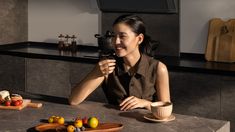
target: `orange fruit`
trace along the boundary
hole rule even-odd
[[[91,117],[88,119],[88,123],[89,127],[94,128],[96,128],[98,126],[99,122],[97,118],[95,117]]]
[[[59,120],[58,118],[57,123],[62,124],[64,124],[65,120],[63,117],[59,117]]]
[[[67,128],[67,132],[74,132],[75,128],[73,125],[69,125]]]
[[[74,125],[76,127],[80,128],[84,125],[83,124],[82,120],[78,119],[80,120],[75,120]]]

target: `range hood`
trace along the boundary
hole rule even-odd
[[[97,0],[98,6],[101,11],[106,12],[125,12],[142,13],[177,13],[178,11],[178,0]]]

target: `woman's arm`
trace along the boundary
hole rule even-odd
[[[166,101],[170,102],[170,97],[169,82],[169,77],[167,67],[161,62],[159,62],[157,70],[157,74],[156,72],[157,76],[156,85],[157,96],[159,101]]]
[[[111,73],[112,73],[115,67],[115,60],[101,60],[88,75],[78,84],[72,89],[71,94],[69,98],[69,103],[72,105],[77,105],[82,102],[82,101],[86,99],[86,97],[90,94],[104,81],[105,77],[106,76]]]

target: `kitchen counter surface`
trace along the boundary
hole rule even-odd
[[[1,131],[13,132],[18,131],[16,132],[34,131],[34,126],[38,125],[44,121],[49,117],[53,115],[62,116],[64,117],[66,121],[72,121],[76,116],[87,117],[94,116],[98,118],[100,122],[112,123],[120,123],[124,125],[122,132],[141,132],[143,131],[150,132],[162,131],[167,132],[230,132],[230,122],[226,121],[196,117],[197,116],[182,115],[174,113],[177,118],[173,121],[162,123],[156,123],[150,122],[142,117],[146,114],[150,112],[143,109],[137,109],[125,112],[118,110],[118,107],[111,105],[98,102],[89,101],[85,101],[77,106],[71,106],[67,104],[67,99],[49,96],[41,95],[29,94],[31,93],[18,92],[25,98],[31,98],[35,102],[43,102],[43,107],[38,109],[32,108],[25,108],[21,111],[9,110],[0,110],[0,125]]]
[[[23,43],[8,44],[4,45],[0,45],[0,54],[7,55],[11,55],[29,58],[38,58],[49,59],[69,61],[82,61],[88,63],[94,63],[98,62],[99,58],[99,52],[98,47],[94,46],[78,45],[77,48],[77,52],[61,51],[58,50],[57,44],[53,43],[31,42],[21,42]],[[235,75],[235,63],[210,62],[205,60],[203,55],[182,53],[180,57],[164,56],[156,56],[153,58],[158,59],[167,65],[168,69],[178,71],[184,71],[204,73],[220,74],[231,75]]]

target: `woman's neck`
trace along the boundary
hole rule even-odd
[[[140,58],[140,56],[141,56],[139,51],[137,52],[136,52],[130,55],[128,55],[124,57],[123,58],[125,65],[126,70],[128,70],[133,67],[134,67],[136,63],[137,63]]]

